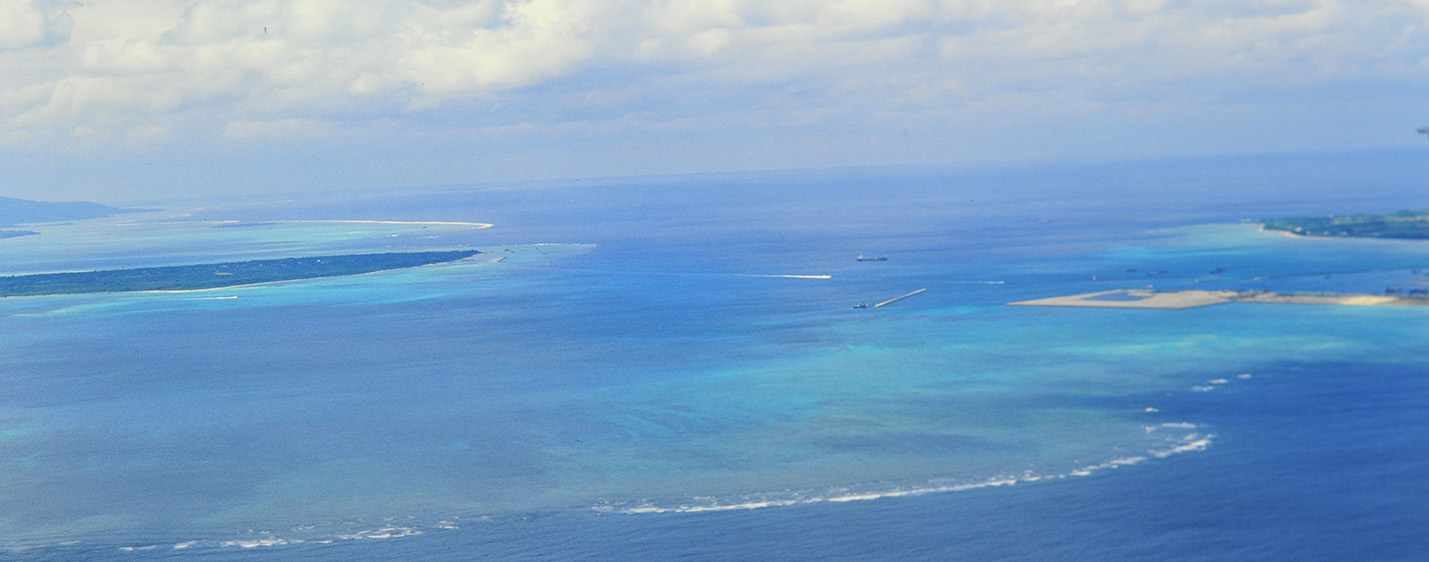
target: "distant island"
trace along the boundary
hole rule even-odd
[[[42,202],[4,197],[0,197],[0,227],[21,224],[66,221],[104,217],[120,213],[135,212],[135,210],[120,209],[90,202]]]
[[[1405,239],[1429,239],[1429,211],[1409,211],[1405,210],[1390,214],[1367,214],[1347,216],[1287,218],[1281,219],[1269,220],[1262,222],[1264,229],[1306,236]]]
[[[147,291],[178,291],[211,289],[272,282],[353,275],[455,261],[479,254],[477,250],[355,254],[159,267],[78,272],[0,276],[0,297]]]

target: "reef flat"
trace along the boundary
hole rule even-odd
[[[1411,211],[1405,210],[1390,214],[1365,214],[1345,216],[1286,218],[1263,221],[1262,225],[1265,230],[1280,231],[1295,235],[1325,237],[1381,238],[1398,239],[1429,239],[1429,211]]]
[[[0,277],[0,297],[147,291],[181,291],[211,289],[263,283],[352,275],[456,261],[479,254],[477,250],[356,254],[306,257],[190,265],[76,272],[32,274]]]

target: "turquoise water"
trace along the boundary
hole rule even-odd
[[[1332,558],[1371,538],[1383,559],[1404,558],[1427,520],[1422,438],[1426,323],[1419,307],[1332,307],[1244,303],[1178,311],[1006,307],[1012,301],[1122,288],[1206,288],[1378,292],[1429,264],[1429,246],[1411,242],[1302,239],[1261,232],[1246,218],[1428,207],[1413,154],[1223,159],[1022,169],[890,168],[418,189],[261,201],[169,202],[160,211],[65,224],[25,226],[42,235],[0,240],[4,273],[169,265],[358,251],[482,249],[465,262],[353,277],[204,291],[0,299],[0,547],[18,557],[261,556],[278,550],[293,558],[427,558],[748,557],[817,558],[1265,558],[1286,552]],[[880,308],[854,309],[924,288],[928,291]],[[1318,487],[1337,493],[1289,502]],[[887,256],[887,262],[857,262],[858,254]]]

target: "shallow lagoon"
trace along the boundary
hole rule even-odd
[[[1290,157],[1012,170],[881,169],[623,180],[594,185],[476,186],[250,205],[181,203],[161,214],[32,227],[42,235],[0,241],[11,272],[246,259],[351,250],[479,248],[492,259],[371,275],[178,295],[94,295],[0,300],[6,397],[1,402],[1,542],[22,557],[205,555],[238,558],[281,548],[290,557],[577,558],[636,552],[648,556],[760,557],[780,547],[780,557],[1092,557],[1270,558],[1272,553],[1335,554],[1372,537],[1386,560],[1400,556],[1425,522],[1423,447],[1411,438],[1422,421],[1423,310],[1242,304],[1181,311],[1021,309],[1004,302],[1120,288],[1340,288],[1364,290],[1429,262],[1429,248],[1403,242],[1291,239],[1237,221],[1258,216],[1429,206],[1403,187],[1420,165],[1405,154],[1319,160]],[[494,222],[491,228],[276,221],[377,220]],[[1290,492],[1332,482],[1337,494],[1290,501]],[[920,288],[929,291],[877,310],[852,309]],[[272,223],[245,228],[213,228],[215,221]],[[1351,529],[1340,545],[1322,536],[1330,529]],[[858,253],[888,256],[888,262],[856,262]]]

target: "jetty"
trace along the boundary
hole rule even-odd
[[[877,308],[882,307],[907,298],[921,293],[926,291],[926,288],[922,288],[904,295],[887,300],[874,305],[873,308]]]

